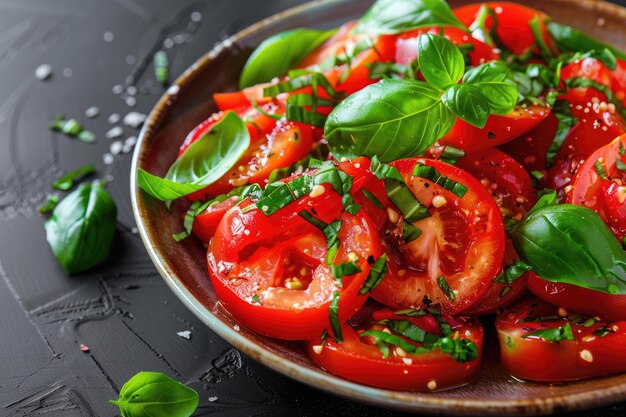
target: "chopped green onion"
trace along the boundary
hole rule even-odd
[[[594,163],[595,170],[602,180],[603,179],[607,178],[607,175],[605,170],[601,162],[599,160]]]
[[[455,299],[455,295],[454,293],[447,282],[444,275],[441,275],[437,280],[437,284],[444,294],[450,301],[454,301]]]
[[[379,208],[384,209],[383,205],[377,197],[367,189],[362,189],[362,191],[365,197],[369,199],[372,203],[375,206]]]
[[[59,202],[60,200],[59,196],[55,194],[48,194],[46,197],[46,202],[39,207],[38,209],[39,213],[44,214],[46,214],[52,212]]]
[[[160,50],[155,53],[153,62],[154,66],[155,76],[158,82],[166,86],[169,82],[169,68],[168,57],[165,51]]]
[[[386,261],[386,254],[382,254],[372,265],[367,278],[359,292],[362,296],[372,291],[377,287],[388,272],[388,267]]]
[[[329,307],[329,312],[331,327],[335,340],[338,344],[342,342],[342,335],[341,324],[338,315],[339,303],[341,292],[336,290],[333,294],[333,297]]]
[[[93,164],[89,164],[73,171],[71,171],[54,181],[52,185],[55,188],[59,190],[66,191],[70,190],[74,186],[74,182],[81,177],[94,173],[95,169]]]
[[[422,230],[410,223],[405,221],[404,223],[403,221],[402,232],[402,236],[405,243],[408,243],[420,237],[423,232],[422,231]]]
[[[543,329],[541,329],[527,334],[521,337],[524,338],[529,338],[533,337],[540,338],[549,342],[553,343],[557,343],[561,341],[574,341],[575,339],[571,327],[569,323],[568,323],[562,327]]]

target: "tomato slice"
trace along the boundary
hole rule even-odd
[[[499,59],[499,54],[486,44],[472,37],[466,32],[458,28],[449,26],[443,27],[443,36],[456,45],[470,44],[474,48],[469,52],[470,64],[476,66],[483,63]],[[396,63],[403,65],[407,65],[413,62],[417,57],[419,35],[428,33],[441,34],[442,27],[431,27],[413,30],[403,33],[397,36],[395,56]]]
[[[515,377],[536,381],[549,382],[568,381],[612,374],[626,371],[626,357],[622,354],[626,348],[626,322],[622,321],[611,324],[605,323],[592,318],[570,313],[540,300],[529,298],[522,301],[500,315],[495,322],[500,341],[500,355],[503,366]],[[572,335],[557,342],[546,340],[547,336],[533,335],[534,332],[560,328],[570,325]]]
[[[622,164],[626,163],[626,134],[620,136],[610,143],[596,150],[580,167],[572,183],[573,187],[567,198],[567,203],[581,205],[596,211],[609,227],[617,239],[621,242],[626,236],[626,172]]]
[[[237,195],[232,197],[228,198],[223,201],[211,206],[207,207],[207,209],[195,217],[192,230],[193,234],[205,243],[208,243],[215,233],[220,222],[226,212],[237,204],[239,198]]]
[[[442,145],[449,145],[467,151],[474,151],[481,150],[498,146],[510,141],[528,132],[543,121],[550,114],[550,110],[545,107],[536,105],[526,108],[518,107],[511,113],[507,115],[491,115],[482,129],[474,126],[460,119],[458,119],[450,131],[442,138],[438,142]]]
[[[461,169],[437,160],[418,158],[398,160],[390,164],[399,170],[409,188],[419,202],[427,207],[431,216],[412,223],[423,232],[418,238],[406,244],[402,237],[403,219],[398,217],[395,206],[388,206],[389,218],[381,233],[389,255],[389,274],[371,294],[374,299],[393,308],[406,308],[434,303],[440,305],[442,311],[448,314],[459,313],[474,305],[481,298],[501,268],[505,249],[505,236],[502,217],[494,200],[480,182]],[[432,167],[442,176],[467,188],[462,198],[429,179],[413,176],[413,170],[417,163]],[[451,291],[443,291],[443,279]]]
[[[589,79],[606,86],[612,90],[618,100],[623,101],[626,105],[626,61],[617,58],[616,68],[612,71],[600,61],[594,58],[589,57],[577,60],[563,67],[561,71],[561,79],[565,80],[576,77],[580,77]]]
[[[346,379],[360,383],[381,388],[410,391],[431,391],[465,384],[476,375],[479,369],[482,350],[483,329],[478,321],[469,319],[453,319],[434,314],[426,310],[411,310],[420,317],[398,315],[387,309],[375,311],[354,327],[347,325],[342,325],[343,343],[338,343],[330,337],[324,341],[317,339],[307,342],[306,349],[313,361],[330,372]],[[431,341],[445,339],[449,344],[472,343],[474,351],[467,357],[454,357],[438,348],[430,349],[428,343],[416,342],[420,338],[413,335],[412,339],[394,331],[398,323],[405,325],[411,325],[415,332],[421,334],[426,333]],[[392,344],[378,341],[380,347],[382,342],[388,351],[387,358],[376,344],[376,338],[362,333],[374,330],[399,338],[410,347],[421,348],[428,347],[421,352],[411,353]],[[372,319],[383,324],[370,324]],[[441,325],[449,326],[449,330]]]
[[[534,18],[538,16],[544,39],[550,45],[550,37],[544,22],[548,16],[541,11],[518,4],[506,2],[488,2],[471,4],[459,7],[453,10],[456,16],[468,27],[473,23],[481,6],[484,4],[495,13],[497,19],[496,34],[504,46],[516,55],[523,55],[535,46],[535,39],[528,23]],[[492,18],[488,17],[486,23],[486,28],[491,29],[493,25]]]
[[[516,160],[496,149],[486,150],[468,154],[457,162],[456,166],[463,169],[477,178],[490,193],[496,202],[504,218],[514,221],[520,221],[536,202],[536,197],[529,174]],[[468,314],[487,314],[495,312],[498,308],[507,305],[520,298],[525,293],[528,272],[510,283],[503,282],[492,282],[487,292],[476,305],[465,312]],[[511,240],[507,237],[504,268],[519,259],[513,247]]]
[[[210,243],[207,257],[211,282],[222,305],[240,322],[260,334],[284,340],[304,340],[319,336],[324,329],[329,328],[329,307],[335,292],[340,292],[339,319],[345,321],[361,308],[366,298],[359,292],[369,273],[371,260],[380,257],[382,251],[375,227],[363,209],[354,216],[342,210],[341,197],[328,185],[324,185],[324,192],[315,197],[308,195],[267,216],[257,209],[243,210],[252,203],[245,201],[226,213]],[[354,259],[361,272],[343,277],[341,289],[326,264],[327,246],[326,239],[322,232],[298,214],[304,209],[322,221],[329,223],[337,218],[342,221],[338,236],[340,244],[335,260],[336,265]]]

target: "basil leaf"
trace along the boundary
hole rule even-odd
[[[159,372],[147,372],[143,371],[138,373],[123,385],[118,400],[109,400],[110,403],[118,406],[123,417],[190,417],[198,406],[199,397],[196,391]]]
[[[40,214],[46,214],[52,212],[54,209],[58,204],[60,199],[58,195],[54,194],[48,194],[46,197],[46,202],[42,204],[42,205],[38,207],[38,210]]]
[[[561,327],[542,329],[527,334],[521,337],[525,339],[533,337],[540,338],[549,342],[556,343],[563,341],[574,341],[575,339],[571,327],[569,323]]]
[[[580,206],[564,204],[562,205],[550,205],[531,211],[513,234],[513,242],[516,250],[522,260],[532,267],[533,271],[542,278],[554,282],[561,282],[613,294],[626,294],[626,254],[620,245],[599,215],[590,209]]]
[[[524,275],[527,271],[531,270],[531,267],[518,259],[510,264],[505,266],[502,273],[492,280],[493,282],[509,284],[513,283],[517,279]]]
[[[455,299],[455,294],[454,292],[450,287],[444,275],[442,275],[437,279],[437,283],[439,287],[444,294],[450,301],[454,301]]]
[[[464,30],[468,30],[454,14],[447,3],[443,0],[377,0],[359,20],[353,31],[355,33],[380,34],[394,34],[420,27],[445,25],[458,27]]]
[[[547,28],[550,35],[554,40],[561,51],[574,52],[588,52],[594,50],[599,51],[605,49],[605,48],[611,51],[615,57],[622,59],[626,59],[626,53],[604,43],[587,35],[580,31],[571,27],[554,22],[547,22]]]
[[[109,194],[103,187],[101,183],[96,181],[92,184],[88,183],[81,184],[76,190],[66,196],[54,209],[50,218],[46,221],[45,226],[48,242],[56,258],[66,273],[71,274],[84,271],[101,263],[107,258],[112,244],[116,226],[117,209],[115,203]]]
[[[553,165],[557,155],[571,129],[578,123],[578,119],[572,115],[569,105],[566,101],[557,101],[553,107],[553,113],[556,117],[558,121],[557,129],[555,136],[546,153],[546,163],[547,167],[551,167]]]
[[[94,164],[90,164],[85,166],[69,172],[53,182],[52,186],[58,190],[67,191],[73,187],[76,180],[84,176],[89,175],[95,172]]]
[[[370,271],[367,278],[359,292],[362,296],[374,290],[380,283],[388,272],[388,268],[386,260],[386,254],[382,254],[372,265]]]
[[[424,82],[410,80],[384,79],[351,95],[339,104],[330,114],[324,127],[325,135],[332,153],[337,159],[352,158],[363,155],[371,157],[376,155],[383,163],[420,154],[451,129],[456,119],[452,113],[442,104],[440,91]]]
[[[426,81],[435,87],[443,90],[449,86],[457,83],[463,76],[465,69],[465,64],[463,56],[459,49],[450,41],[444,37],[434,34],[423,34],[418,37],[418,59],[420,70]]]
[[[557,203],[557,194],[556,190],[543,190],[536,203],[527,214],[528,215],[544,207],[556,205]]]
[[[163,201],[176,199],[202,189],[216,181],[238,162],[249,146],[250,142],[250,135],[244,122],[236,113],[229,111],[224,115],[223,119],[214,125],[211,130],[190,145],[183,155],[174,162],[164,178],[153,175],[140,168],[137,174],[137,179],[139,187],[152,196]]]
[[[338,316],[339,311],[339,303],[341,292],[336,290],[333,294],[333,297],[329,307],[329,317],[334,338],[337,343],[342,343],[343,340],[342,335],[341,323]]]
[[[270,36],[259,45],[248,59],[241,73],[239,83],[240,89],[261,83],[268,82],[275,78],[286,74],[294,66],[334,34],[335,30],[324,31],[302,28],[297,28]]]
[[[155,77],[159,83],[165,86],[169,83],[169,62],[167,52],[160,50],[155,53],[153,58],[153,62]]]
[[[463,84],[470,84],[481,89],[489,104],[490,114],[507,114],[512,112],[517,104],[518,92],[515,78],[510,70],[504,63],[497,61],[471,68],[467,71],[463,77]]]
[[[472,125],[481,128],[485,126],[490,113],[490,109],[488,100],[483,92],[478,88],[472,85],[456,84],[449,87],[444,93],[442,97],[443,103],[455,114],[460,118]]]

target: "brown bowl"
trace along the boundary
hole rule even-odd
[[[312,386],[350,399],[385,407],[424,413],[454,415],[537,415],[566,410],[578,410],[626,400],[626,374],[566,384],[552,385],[520,382],[511,378],[500,366],[494,332],[487,330],[487,343],[481,373],[475,381],[463,387],[434,393],[397,392],[368,387],[338,378],[316,366],[306,355],[300,344],[279,341],[260,336],[238,325],[220,306],[209,281],[205,259],[206,250],[200,242],[192,238],[176,244],[170,234],[181,227],[182,205],[175,204],[171,213],[167,211],[164,204],[150,197],[137,188],[136,173],[138,167],[163,176],[176,157],[179,146],[188,132],[216,109],[211,93],[236,89],[238,74],[251,50],[270,34],[296,27],[332,28],[361,15],[371,2],[367,1],[332,0],[312,3],[293,8],[257,23],[222,42],[188,69],[158,102],[144,126],[133,159],[131,178],[131,195],[134,213],[140,233],[148,252],[160,273],[173,291],[196,315],[221,337],[250,357],[279,372]],[[626,9],[605,2],[588,0],[532,0],[523,4],[545,11],[560,22],[574,26],[617,46],[626,45]],[[450,0],[452,7],[470,2]]]

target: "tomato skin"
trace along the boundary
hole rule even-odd
[[[251,203],[248,199],[225,213],[210,244],[207,259],[211,282],[222,305],[239,321],[256,332],[266,336],[286,340],[303,340],[318,337],[325,328],[329,328],[329,306],[335,292],[340,290],[339,319],[345,321],[360,309],[367,297],[358,294],[370,270],[368,259],[380,257],[382,251],[375,226],[363,209],[354,216],[342,211],[341,197],[326,183],[324,193],[316,197],[306,196],[267,216],[260,209],[244,210]],[[342,222],[339,238],[341,244],[334,263],[346,262],[354,252],[361,272],[343,278],[343,288],[338,287],[325,261],[327,251],[325,238],[321,231],[299,215],[302,210],[313,212],[317,218],[327,223],[340,218]],[[287,269],[300,258],[308,270],[310,284],[298,289],[293,289],[282,282],[295,274]],[[259,298],[257,303],[253,298],[256,294]]]
[[[236,205],[239,199],[239,196],[233,196],[215,205],[209,207],[202,213],[195,217],[192,230],[193,234],[199,238],[203,242],[208,244],[210,240],[214,235],[221,220],[227,211]]]
[[[548,16],[542,12],[519,4],[506,2],[487,2],[483,3],[476,3],[458,7],[453,10],[454,14],[468,27],[473,23],[482,4],[486,4],[497,16],[497,21],[496,34],[506,48],[516,55],[522,55],[534,46],[535,40],[529,25],[530,20],[537,16],[540,20],[540,24],[544,39],[550,45],[550,37],[544,22]],[[490,29],[493,25],[491,17],[487,17],[486,28]]]
[[[483,331],[480,322],[469,320],[462,323],[456,330],[460,335],[473,341],[478,348],[479,356],[476,360],[463,363],[457,362],[439,351],[421,354],[408,354],[404,357],[398,357],[393,349],[388,359],[384,359],[376,346],[364,342],[353,328],[347,325],[342,325],[343,343],[337,343],[329,336],[319,354],[314,349],[319,349],[321,342],[320,338],[306,342],[306,350],[313,361],[326,370],[348,380],[371,386],[402,391],[431,391],[435,389],[447,388],[465,384],[478,373],[481,359]]]
[[[511,113],[507,115],[490,115],[484,128],[478,128],[460,119],[458,119],[449,132],[442,138],[438,142],[442,145],[449,145],[467,151],[476,151],[496,147],[512,140],[528,132],[543,121],[550,114],[550,110],[541,106],[533,106],[526,109],[518,107]]]
[[[412,158],[392,162],[391,165],[398,169],[411,191],[421,203],[430,208],[432,216],[414,223],[424,233],[412,242],[400,246],[395,236],[382,233],[388,255],[389,274],[372,293],[372,298],[392,308],[401,309],[417,306],[424,306],[431,302],[439,305],[444,314],[458,314],[474,305],[486,291],[501,267],[505,249],[505,234],[501,216],[497,206],[487,190],[477,180],[461,169],[437,160],[418,158]],[[413,169],[417,162],[434,167],[440,174],[468,187],[468,192],[461,198],[427,180],[413,176]],[[442,274],[447,282],[456,295],[454,301],[447,298],[436,281]],[[436,195],[443,197],[447,203],[441,207],[433,209],[432,201]]]
[[[623,185],[626,178],[626,173],[617,169],[616,161],[626,162],[626,157],[620,154],[626,145],[626,134],[618,137],[610,143],[596,150],[581,166],[572,182],[573,188],[567,196],[567,203],[580,205],[591,209],[598,213],[619,241],[623,240],[626,236],[626,189]],[[600,163],[606,174],[607,178],[600,178],[595,166],[596,163]]]
[[[610,294],[573,285],[564,283],[557,283],[545,280],[533,274],[528,280],[528,287],[529,291],[542,300],[554,305],[560,306],[569,310],[576,311],[581,313],[599,317],[609,322],[613,322],[626,320],[626,295],[622,295]]]
[[[587,78],[610,88],[616,96],[616,98],[626,104],[626,61],[617,58],[616,68],[612,71],[600,61],[594,58],[588,57],[573,62],[563,67],[561,73],[561,79],[565,80],[576,77]]]
[[[534,381],[549,382],[570,381],[612,374],[626,371],[626,357],[622,354],[626,348],[626,321],[609,324],[618,330],[603,337],[596,336],[592,333],[606,323],[597,322],[589,328],[570,322],[575,341],[563,340],[557,343],[552,343],[537,337],[522,337],[537,330],[562,326],[569,322],[564,319],[554,321],[532,322],[524,322],[525,318],[530,316],[539,317],[557,315],[557,307],[532,298],[523,300],[497,317],[496,326],[500,341],[500,355],[503,366],[515,377]]]

